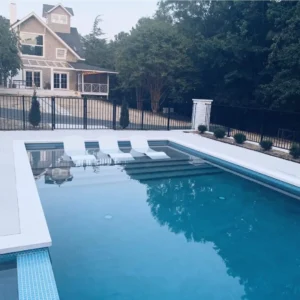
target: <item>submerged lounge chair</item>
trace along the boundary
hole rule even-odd
[[[66,156],[70,158],[76,166],[91,165],[92,165],[98,162],[97,161],[94,155],[89,155],[86,150],[84,140],[82,137],[78,136],[69,136],[64,139],[63,144],[64,142],[64,150],[65,152],[64,157]]]
[[[152,159],[166,159],[171,158],[164,152],[159,152],[154,150],[149,147],[148,142],[146,138],[142,136],[132,136],[130,139],[132,149],[131,152],[134,156],[141,156],[146,155]]]
[[[125,153],[119,149],[118,143],[117,139],[111,136],[103,136],[98,139],[100,151],[101,152],[105,155],[107,155],[113,159],[115,163],[118,162],[123,162],[130,161],[134,160],[133,156],[129,153]]]

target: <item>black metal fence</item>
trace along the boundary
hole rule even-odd
[[[98,99],[86,97],[81,98],[63,97],[37,97],[40,106],[41,120],[37,128],[31,125],[29,119],[29,114],[32,102],[32,96],[20,96],[0,95],[0,130],[24,130],[41,129],[45,130],[64,129],[121,129],[120,123],[121,103],[118,99],[108,100]],[[185,129],[191,129],[191,118],[176,112],[170,101],[160,108],[159,112],[154,113],[146,108],[148,106],[141,104],[138,109],[130,104],[128,108],[129,114],[129,124],[125,129],[136,130],[162,130]]]
[[[251,108],[226,106],[222,105],[212,105],[211,109],[210,126],[210,131],[213,131],[217,127],[223,127],[226,131],[228,136],[232,136],[236,133],[244,133],[249,141],[258,142],[258,143],[264,139],[268,139],[272,140],[274,146],[285,149],[289,149],[293,143],[300,143],[300,113]]]

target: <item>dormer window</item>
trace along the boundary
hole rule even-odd
[[[51,19],[52,23],[62,24],[66,24],[64,25],[68,24],[68,19],[67,15],[53,14],[51,14]]]

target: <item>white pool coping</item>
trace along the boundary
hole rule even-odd
[[[144,136],[149,140],[168,140],[190,148],[263,174],[296,186],[300,188],[300,165],[295,163],[232,145],[223,143],[190,133],[185,133],[181,131],[124,131],[102,130],[57,130],[55,131],[26,131],[0,132],[0,138],[3,144],[0,148],[0,178],[2,195],[0,199],[0,254],[51,246],[51,239],[42,207],[25,148],[25,143],[60,142],[68,135],[77,135],[82,136],[86,142],[96,142],[100,136],[113,135],[120,141],[128,141],[132,135],[139,135]]]

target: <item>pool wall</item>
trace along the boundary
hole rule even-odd
[[[186,153],[203,159],[234,172],[247,177],[256,181],[266,184],[271,187],[274,187],[280,190],[287,192],[293,196],[300,197],[300,188],[296,186],[257,172],[235,164],[231,162],[228,162],[222,159],[217,158],[211,155],[201,152],[171,141],[169,140],[168,145],[178,150],[182,151]]]

